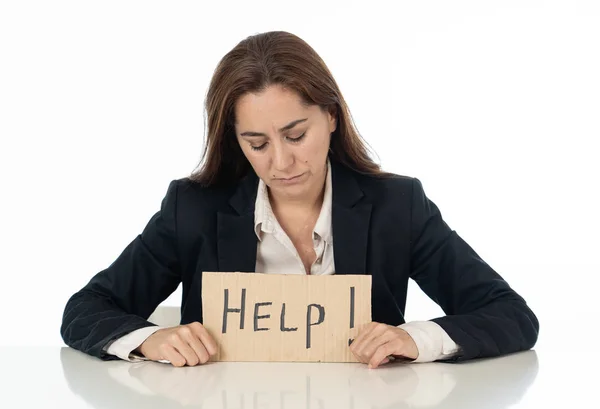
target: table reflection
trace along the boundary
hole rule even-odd
[[[129,408],[133,405],[163,409],[195,406],[206,408],[239,409],[278,408],[353,409],[378,407],[410,408],[418,407],[505,408],[518,402],[535,379],[538,371],[538,360],[534,350],[497,358],[458,364],[433,363],[419,364],[393,363],[371,371],[365,365],[354,363],[280,363],[226,362],[210,363],[203,366],[178,368],[155,362],[132,363],[123,361],[104,362],[67,347],[61,349],[60,356],[64,375],[70,389],[94,408]]]

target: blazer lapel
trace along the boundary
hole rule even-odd
[[[254,272],[256,263],[257,239],[254,230],[254,211],[258,182],[258,178],[251,170],[249,174],[241,180],[236,191],[229,201],[235,213],[221,211],[217,213],[217,247],[219,272]]]
[[[361,202],[365,195],[360,188],[356,179],[346,168],[332,160],[332,184],[333,188],[332,209],[332,220],[334,259],[336,274],[367,274],[366,268],[369,227],[372,208],[370,203]]]
[[[333,188],[332,207],[332,223],[334,254],[334,259],[336,274],[367,274],[366,268],[369,227],[372,207],[371,203],[363,203],[364,194],[360,188],[355,178],[348,169],[332,160],[332,184]],[[255,205],[258,183],[258,177],[252,172],[240,182],[240,184],[229,202],[236,213],[220,211],[217,215],[217,246],[219,271],[226,272],[254,272],[256,264],[257,239],[254,229],[254,217]]]

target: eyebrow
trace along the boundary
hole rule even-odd
[[[282,133],[291,129],[297,125],[298,124],[307,121],[308,117],[303,119],[299,119],[291,122],[283,127],[279,129],[279,133]],[[240,134],[240,136],[256,137],[261,136],[267,136],[266,134],[258,132],[247,131]]]

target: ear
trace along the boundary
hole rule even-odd
[[[337,128],[337,114],[338,110],[336,105],[331,105],[328,109],[328,116],[330,133],[334,132]]]

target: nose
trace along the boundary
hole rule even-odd
[[[290,149],[283,144],[278,144],[274,147],[273,166],[277,171],[284,172],[289,169],[294,162],[293,154]]]

